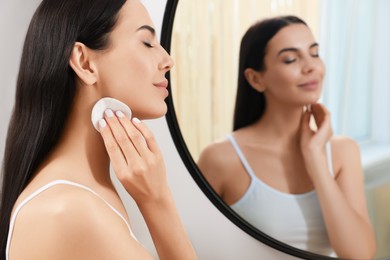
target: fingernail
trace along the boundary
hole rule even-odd
[[[137,118],[135,116],[132,120],[133,122],[137,124],[141,123],[141,121]]]
[[[120,118],[123,118],[124,116],[123,112],[121,111],[116,111],[116,115]]]
[[[105,113],[108,118],[109,116],[109,118],[114,116],[114,114],[112,110],[111,109],[107,109],[106,111],[105,109]]]
[[[100,128],[105,128],[107,125],[106,121],[104,119],[100,119],[98,122]]]

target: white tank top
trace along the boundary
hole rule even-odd
[[[315,190],[301,194],[293,194],[285,193],[271,187],[260,180],[254,173],[237,143],[232,135],[228,135],[228,139],[232,144],[237,154],[251,179],[249,188],[241,198],[230,207],[246,220],[250,224],[264,233],[280,241],[297,248],[319,254],[324,255],[334,255],[329,241],[318,198]],[[332,168],[330,141],[327,145],[328,166],[331,175],[334,176]]]
[[[123,220],[128,228],[131,235],[135,240],[137,240],[125,218],[112,206],[101,196],[97,193],[91,189],[83,185],[69,181],[65,180],[56,180],[45,185],[39,189],[34,192],[20,203],[15,210],[11,218],[7,240],[6,251],[6,260],[8,260],[9,254],[10,244],[13,231],[17,215],[22,208],[22,207],[39,194],[53,186],[61,184],[74,186],[88,191],[95,195],[106,203],[107,206],[117,215]]]

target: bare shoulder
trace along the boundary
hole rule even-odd
[[[234,154],[233,151],[231,143],[226,139],[223,139],[210,144],[201,152],[198,163],[215,164],[219,165],[229,161],[229,153]]]
[[[353,160],[358,160],[358,158],[360,162],[360,150],[359,146],[356,141],[349,137],[345,136],[336,136],[331,139],[331,142],[333,158],[344,158],[342,159],[344,162],[345,158],[349,158]]]
[[[17,219],[11,245],[11,253],[18,254],[19,258],[24,259],[22,254],[28,253],[28,258],[39,259],[127,259],[138,251],[137,242],[129,236],[129,232],[124,222],[117,216],[113,212],[100,198],[88,191],[67,185],[58,185],[43,192],[26,204],[21,210]],[[12,250],[12,248],[18,248],[18,250]]]
[[[198,165],[202,173],[214,188],[217,190],[222,186],[224,182],[231,178],[229,176],[235,172],[234,168],[238,168],[239,162],[232,145],[227,139],[222,139],[224,140],[217,141],[207,146],[201,153],[198,161]]]
[[[223,170],[230,167],[232,162],[232,158],[236,156],[232,146],[228,140],[224,139],[224,140],[217,141],[207,146],[201,153],[199,157],[198,164],[201,170]]]
[[[332,147],[336,153],[337,151],[342,152],[349,152],[347,151],[354,152],[359,152],[359,147],[356,141],[351,138],[347,136],[333,136],[331,140]]]
[[[362,175],[362,171],[360,154],[360,150],[359,146],[357,142],[351,138],[346,136],[336,136],[331,139],[332,152],[332,156],[334,163],[334,167],[337,169],[336,174],[342,173],[343,177],[347,174],[357,176],[356,172],[360,174],[357,175]]]

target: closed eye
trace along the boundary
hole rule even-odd
[[[155,46],[151,45],[153,44],[147,41],[142,42],[145,43],[143,44],[149,48],[153,48]]]
[[[320,57],[319,53],[315,53],[310,56],[314,57]]]
[[[290,64],[296,61],[296,59],[294,58],[290,58],[292,59],[287,59],[283,61],[285,64]]]

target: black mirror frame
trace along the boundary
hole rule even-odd
[[[232,222],[249,235],[267,245],[275,249],[290,255],[304,259],[322,260],[323,259],[338,259],[333,257],[323,256],[299,249],[283,243],[271,237],[255,228],[231,209],[218,195],[208,183],[200,171],[193,159],[182,136],[178,123],[173,102],[172,95],[169,95],[166,100],[168,111],[166,115],[166,118],[169,129],[177,150],[187,169],[199,187],[213,204]],[[166,51],[170,54],[172,32],[177,5],[180,0],[167,0],[166,8],[164,13],[161,36],[161,44]],[[172,92],[171,85],[170,74],[168,71],[167,76],[169,82],[168,89],[170,93]]]

